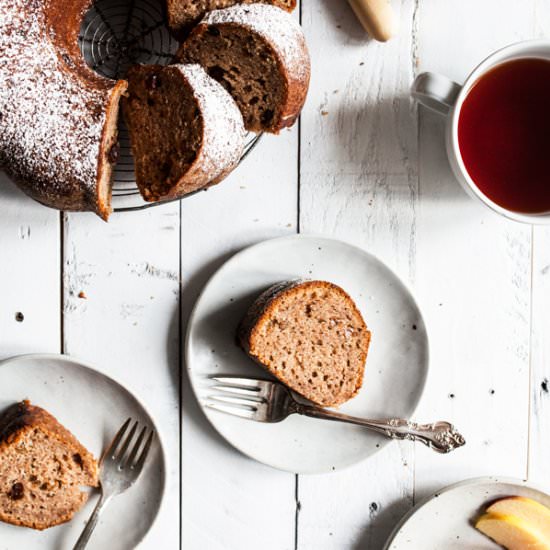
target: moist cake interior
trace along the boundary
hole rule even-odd
[[[274,51],[262,38],[235,24],[227,23],[222,25],[210,25],[204,33],[193,35],[187,40],[180,55],[184,63],[200,63],[211,77],[223,85],[236,101],[243,115],[246,129],[255,132],[274,129],[280,117],[280,105],[284,105],[285,93],[285,83]]]
[[[196,158],[202,144],[203,122],[200,110],[191,88],[178,71],[173,71],[156,66],[143,66],[129,71],[129,95],[123,108],[130,135],[134,158],[137,183],[144,198],[149,201],[157,200],[173,187],[187,171]]]

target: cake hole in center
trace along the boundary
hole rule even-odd
[[[79,41],[81,52],[88,66],[100,75],[112,79],[124,78],[129,68],[137,63],[166,65],[171,61],[179,45],[167,28],[162,0],[96,0],[83,19],[80,30]]]

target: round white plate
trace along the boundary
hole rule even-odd
[[[550,507],[550,496],[520,480],[506,478],[484,477],[465,481],[448,487],[434,494],[407,514],[393,532],[383,550],[495,550],[497,546],[473,527],[473,522],[481,515],[488,504],[497,499],[509,496],[521,496],[531,498]]]
[[[114,380],[67,356],[55,355],[28,355],[9,359],[0,363],[0,411],[15,402],[27,398],[33,403],[46,409],[71,431],[88,450],[98,457],[126,419],[131,417],[154,429],[154,424],[149,414],[136,398]],[[88,549],[127,550],[134,549],[147,533],[156,517],[163,496],[165,481],[165,457],[156,429],[157,436],[141,476],[131,488],[121,495],[113,499],[92,536]],[[0,550],[22,549],[27,550],[58,550],[62,548],[72,548],[84,526],[97,500],[98,492],[94,491],[85,507],[68,523],[41,532],[0,522]]]
[[[321,237],[296,235],[263,242],[241,251],[224,264],[206,285],[196,304],[188,325],[186,356],[192,386],[205,414],[221,435],[246,455],[273,467],[296,473],[320,473],[344,468],[370,456],[390,441],[359,427],[293,415],[279,424],[263,424],[218,412],[204,407],[204,402],[211,393],[212,375],[238,375],[248,377],[267,378],[266,372],[249,359],[236,344],[235,334],[239,322],[252,302],[264,289],[277,282],[301,277],[331,281],[343,287],[352,297],[361,311],[372,334],[363,387],[358,396],[340,407],[344,413],[367,417],[410,417],[417,406],[424,387],[428,368],[428,340],[422,316],[411,294],[392,271],[376,258],[363,250],[343,242]]]

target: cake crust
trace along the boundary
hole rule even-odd
[[[176,37],[183,38],[191,29],[207,12],[228,7],[237,4],[264,3],[273,5],[290,12],[294,10],[296,6],[296,0],[193,0],[190,2],[183,2],[180,0],[167,0],[167,10],[169,27]]]

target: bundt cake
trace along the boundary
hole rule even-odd
[[[78,442],[76,438],[51,415],[43,409],[24,401],[8,408],[0,417],[0,521],[41,530],[69,521],[87,500],[87,494],[80,490],[81,486],[98,487],[98,464],[92,455]]]
[[[198,68],[137,68],[131,72],[132,85],[131,96],[125,103],[125,113],[130,129],[138,187],[147,201],[175,198],[219,181],[236,165],[243,148],[242,119],[247,130],[275,132],[294,123],[304,103],[309,83],[310,63],[304,37],[300,27],[286,11],[295,7],[295,0],[263,0],[268,3],[234,5],[234,0],[166,0],[169,18],[175,28],[195,20],[212,7],[231,6],[207,13],[179,50],[175,63],[200,65],[228,91],[233,100]],[[0,30],[0,165],[29,196],[50,207],[70,211],[93,211],[106,220],[111,212],[112,171],[118,157],[117,124],[120,99],[127,93],[127,80],[113,81],[96,74],[86,63],[80,50],[79,35],[81,23],[94,0],[0,0],[2,23]],[[149,71],[163,72],[162,86],[146,90]],[[239,118],[234,101],[240,110]]]
[[[238,340],[249,356],[289,387],[311,401],[322,406],[336,406],[354,397],[361,387],[371,335],[357,307],[349,295],[337,285],[323,281],[294,281],[276,284],[261,294],[249,309],[238,329]]]
[[[128,127],[135,166],[136,181],[142,195],[148,202],[176,198],[218,182],[236,166],[242,154],[245,135],[242,117],[238,108],[231,96],[198,65],[173,65],[165,67],[150,65],[132,67],[128,74],[128,95],[122,102],[123,114]]]
[[[186,2],[179,0],[167,0],[167,10],[169,27],[176,36],[182,36],[209,11],[225,8],[239,3],[246,4],[254,3],[258,2],[271,4],[291,12],[296,6],[296,0],[193,0]]]
[[[222,84],[234,98],[242,112],[246,129],[255,132],[264,131],[278,133],[281,129],[292,125],[299,115],[307,94],[310,76],[310,61],[304,35],[298,23],[284,10],[268,4],[238,5],[208,13],[194,29],[176,54],[176,59],[183,63],[198,63],[206,69],[209,75]]]
[[[87,210],[95,212],[106,220],[110,212],[111,174],[117,155],[117,117],[119,98],[126,88],[124,80],[115,82],[101,77],[88,68],[81,54],[78,43],[78,35],[82,19],[93,0],[0,0],[0,10],[2,21],[0,33],[0,164],[27,194],[45,205],[64,210]]]

